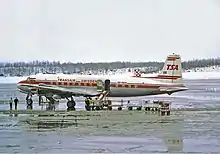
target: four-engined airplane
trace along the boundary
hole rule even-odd
[[[65,98],[68,100],[67,106],[75,104],[73,97],[81,96],[88,97],[96,97],[100,100],[107,96],[110,97],[126,97],[143,96],[163,94],[170,94],[181,91],[184,91],[188,89],[183,85],[182,80],[182,75],[181,56],[173,54],[168,56],[161,71],[158,75],[144,75],[137,72],[134,76],[120,75],[81,75],[75,74],[71,75],[61,74],[63,75],[53,74],[40,74],[34,75],[29,77],[25,80],[20,81],[17,85],[19,91],[27,94],[28,95],[33,95],[35,94],[47,97],[49,100],[53,101],[55,97],[60,99]]]

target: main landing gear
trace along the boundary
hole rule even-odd
[[[49,94],[47,95],[39,95],[39,104],[40,106],[43,102],[42,96],[43,98],[43,96],[46,97],[48,104],[48,105],[46,109],[47,110],[55,110],[56,106],[58,102],[53,98],[53,95]],[[68,99],[67,104],[67,111],[75,111],[76,102],[74,100],[72,96],[69,98],[70,97],[66,97],[67,101]],[[33,105],[32,94],[30,93],[28,93],[26,97],[27,110],[28,109],[33,109]]]
[[[72,95],[70,101],[69,98],[65,98],[68,100],[67,105],[67,111],[75,111],[75,107],[76,103],[73,98]]]

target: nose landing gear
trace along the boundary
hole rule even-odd
[[[28,95],[27,93],[26,100],[27,109],[33,109],[33,105],[32,94],[30,92]]]
[[[75,107],[76,103],[74,100],[72,96],[71,97],[70,101],[67,97],[66,99],[68,100],[67,105],[67,111],[75,111]]]

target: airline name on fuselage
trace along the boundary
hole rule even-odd
[[[77,82],[90,83],[95,83],[98,81],[96,80],[79,80],[73,79],[63,78],[59,78],[59,76],[57,80],[59,81],[66,82]],[[116,83],[123,84],[124,84],[128,82],[121,82],[119,81]]]
[[[97,81],[95,80],[82,80],[78,81],[75,79],[62,78],[58,78],[58,81],[73,82],[85,82],[94,83]]]

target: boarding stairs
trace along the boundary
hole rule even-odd
[[[96,100],[96,104],[100,106],[102,106],[104,101],[105,101],[110,92],[110,80],[105,80],[104,84],[103,81],[99,80],[97,84],[97,91],[101,93],[100,94],[98,98]]]

